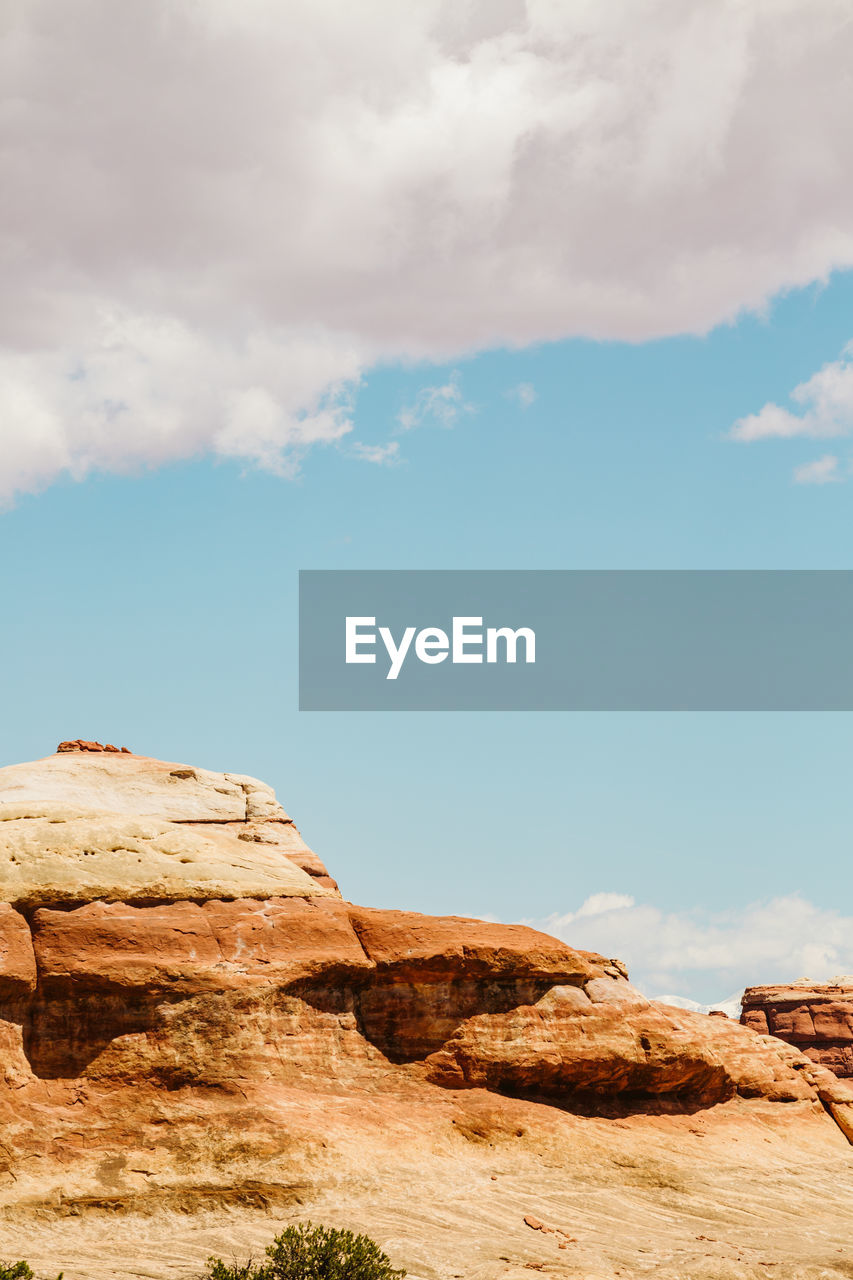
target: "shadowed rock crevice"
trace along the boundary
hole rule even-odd
[[[482,1015],[500,1015],[524,1005],[535,1004],[550,988],[544,980],[494,981],[459,980],[432,983],[398,982],[376,979],[357,994],[359,1024],[364,1036],[393,1063],[422,1061],[443,1047],[470,1018]]]
[[[91,1063],[120,1037],[145,1035],[163,1023],[158,1005],[150,998],[142,994],[130,1002],[126,996],[100,991],[70,999],[44,997],[40,992],[24,1007],[19,1007],[9,1020],[19,1022],[22,1028],[24,1052],[34,1075],[41,1080],[73,1079],[85,1076]],[[12,1010],[0,1010],[0,1018],[6,1018]]]

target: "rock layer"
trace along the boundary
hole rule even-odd
[[[794,1047],[746,1027],[650,1002],[630,985],[624,965],[519,926],[362,907],[343,901],[267,787],[241,775],[214,773],[113,752],[65,751],[58,760],[0,770],[0,1125],[0,1205],[11,1222],[29,1213],[150,1212],[151,1207],[318,1202],[327,1194],[352,1207],[351,1225],[364,1227],[378,1196],[396,1195],[415,1163],[420,1191],[408,1194],[406,1213],[415,1217],[428,1191],[439,1205],[450,1178],[474,1204],[484,1158],[503,1149],[522,1182],[514,1200],[519,1226],[556,1181],[586,1176],[593,1147],[622,1184],[631,1178],[625,1131],[671,1143],[670,1157],[682,1169],[691,1143],[736,1131],[761,1163],[775,1134],[784,1135],[784,1159],[812,1160],[812,1183],[851,1158],[853,1090]],[[515,1230],[501,1218],[482,1235],[485,1263],[470,1262],[470,1276],[506,1276]],[[443,1280],[456,1272],[461,1242],[449,1235],[446,1252],[415,1275]],[[612,1226],[602,1235],[601,1254],[553,1275],[617,1275],[605,1257]],[[685,1273],[657,1257],[654,1275],[734,1276],[718,1267],[706,1272],[695,1249]],[[99,1275],[97,1256],[77,1273],[59,1256],[68,1280]],[[691,1230],[696,1207],[684,1211],[678,1230]],[[554,1231],[553,1241],[577,1242],[577,1232]],[[170,1263],[169,1276],[198,1274]],[[689,1156],[698,1167],[708,1148]]]
[[[831,983],[816,984],[805,978],[789,985],[751,987],[744,992],[741,1022],[755,1031],[775,1036],[795,1046],[813,1061],[828,1068],[841,1078],[853,1078],[853,976],[834,979]]]
[[[38,762],[0,769],[0,899],[24,910],[102,900],[144,903],[193,899],[324,895],[337,887],[266,784],[243,775],[219,773],[132,755],[68,749]]]

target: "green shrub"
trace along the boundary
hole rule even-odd
[[[4,1263],[0,1262],[0,1280],[34,1280],[34,1274],[26,1261],[20,1260],[13,1263]],[[62,1273],[56,1280],[63,1280]]]
[[[257,1266],[250,1262],[229,1267],[220,1259],[211,1258],[205,1280],[402,1280],[406,1273],[393,1268],[389,1259],[374,1241],[365,1236],[315,1225],[310,1223],[287,1227],[266,1250],[267,1261]]]
[[[219,1259],[210,1259],[206,1280],[256,1280],[263,1273],[256,1268],[251,1260],[242,1265],[234,1264],[229,1266]]]

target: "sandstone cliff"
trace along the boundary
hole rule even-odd
[[[829,983],[817,984],[803,978],[789,985],[750,987],[744,993],[741,1020],[743,1024],[761,1033],[773,1035],[795,1046],[814,1062],[830,1069],[840,1078],[853,1078],[853,976],[838,977]]]
[[[521,1276],[529,1266],[553,1276],[639,1274],[735,1277],[735,1254],[764,1254],[777,1275],[840,1276],[830,1227],[817,1255],[786,1229],[785,1180],[807,1169],[815,1216],[831,1210],[842,1236],[849,1236],[853,1091],[795,1048],[742,1026],[649,1002],[631,987],[622,964],[520,927],[348,904],[267,786],[255,780],[72,743],[53,758],[0,770],[0,1124],[0,1204],[8,1221],[0,1242],[9,1252],[27,1215],[37,1215],[36,1251],[70,1280],[101,1275],[192,1276],[230,1213],[232,1238],[257,1239],[252,1213],[287,1215],[302,1203],[318,1216],[371,1231],[414,1276]],[[146,1265],[122,1255],[98,1222],[120,1210],[131,1235],[154,1209],[162,1237]],[[67,1244],[69,1214],[78,1224],[79,1271]],[[720,1195],[737,1201],[721,1229]]]

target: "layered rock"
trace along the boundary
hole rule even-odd
[[[37,971],[31,935],[26,919],[5,902],[0,902],[0,999],[7,1000],[26,996],[34,991],[37,983]]]
[[[29,764],[0,768],[0,899],[26,910],[42,905],[82,903],[98,899],[138,903],[181,899],[295,896],[336,891],[336,885],[266,784],[242,775],[217,773],[123,753],[94,753],[84,747]]]
[[[208,1204],[217,1195],[229,1203],[287,1204],[288,1197],[353,1205],[352,1226],[368,1226],[377,1180],[392,1198],[416,1159],[420,1205],[429,1191],[438,1206],[452,1176],[470,1197],[485,1153],[511,1145],[525,1209],[535,1209],[553,1178],[586,1177],[590,1141],[614,1170],[632,1125],[649,1143],[669,1134],[676,1163],[692,1141],[735,1129],[761,1158],[775,1131],[807,1160],[848,1161],[853,1131],[853,1092],[819,1065],[773,1036],[648,1001],[630,985],[623,965],[520,926],[355,906],[343,900],[267,786],[238,774],[218,774],[121,753],[84,749],[0,771],[0,1125],[0,1205],[9,1214]],[[516,1238],[507,1221],[483,1237],[490,1261],[470,1276],[509,1275],[497,1251]],[[417,1276],[447,1277],[464,1246],[459,1240]],[[590,1253],[580,1274],[611,1275]],[[695,1257],[680,1274],[705,1275]],[[78,1279],[99,1274],[90,1256]],[[399,1212],[417,1213],[411,1192]]]
[[[840,1078],[853,1078],[853,976],[845,976],[820,985],[803,978],[789,985],[750,987],[744,993],[741,1020],[743,1024],[758,1032],[775,1036],[793,1045],[813,1061],[831,1070]]]

